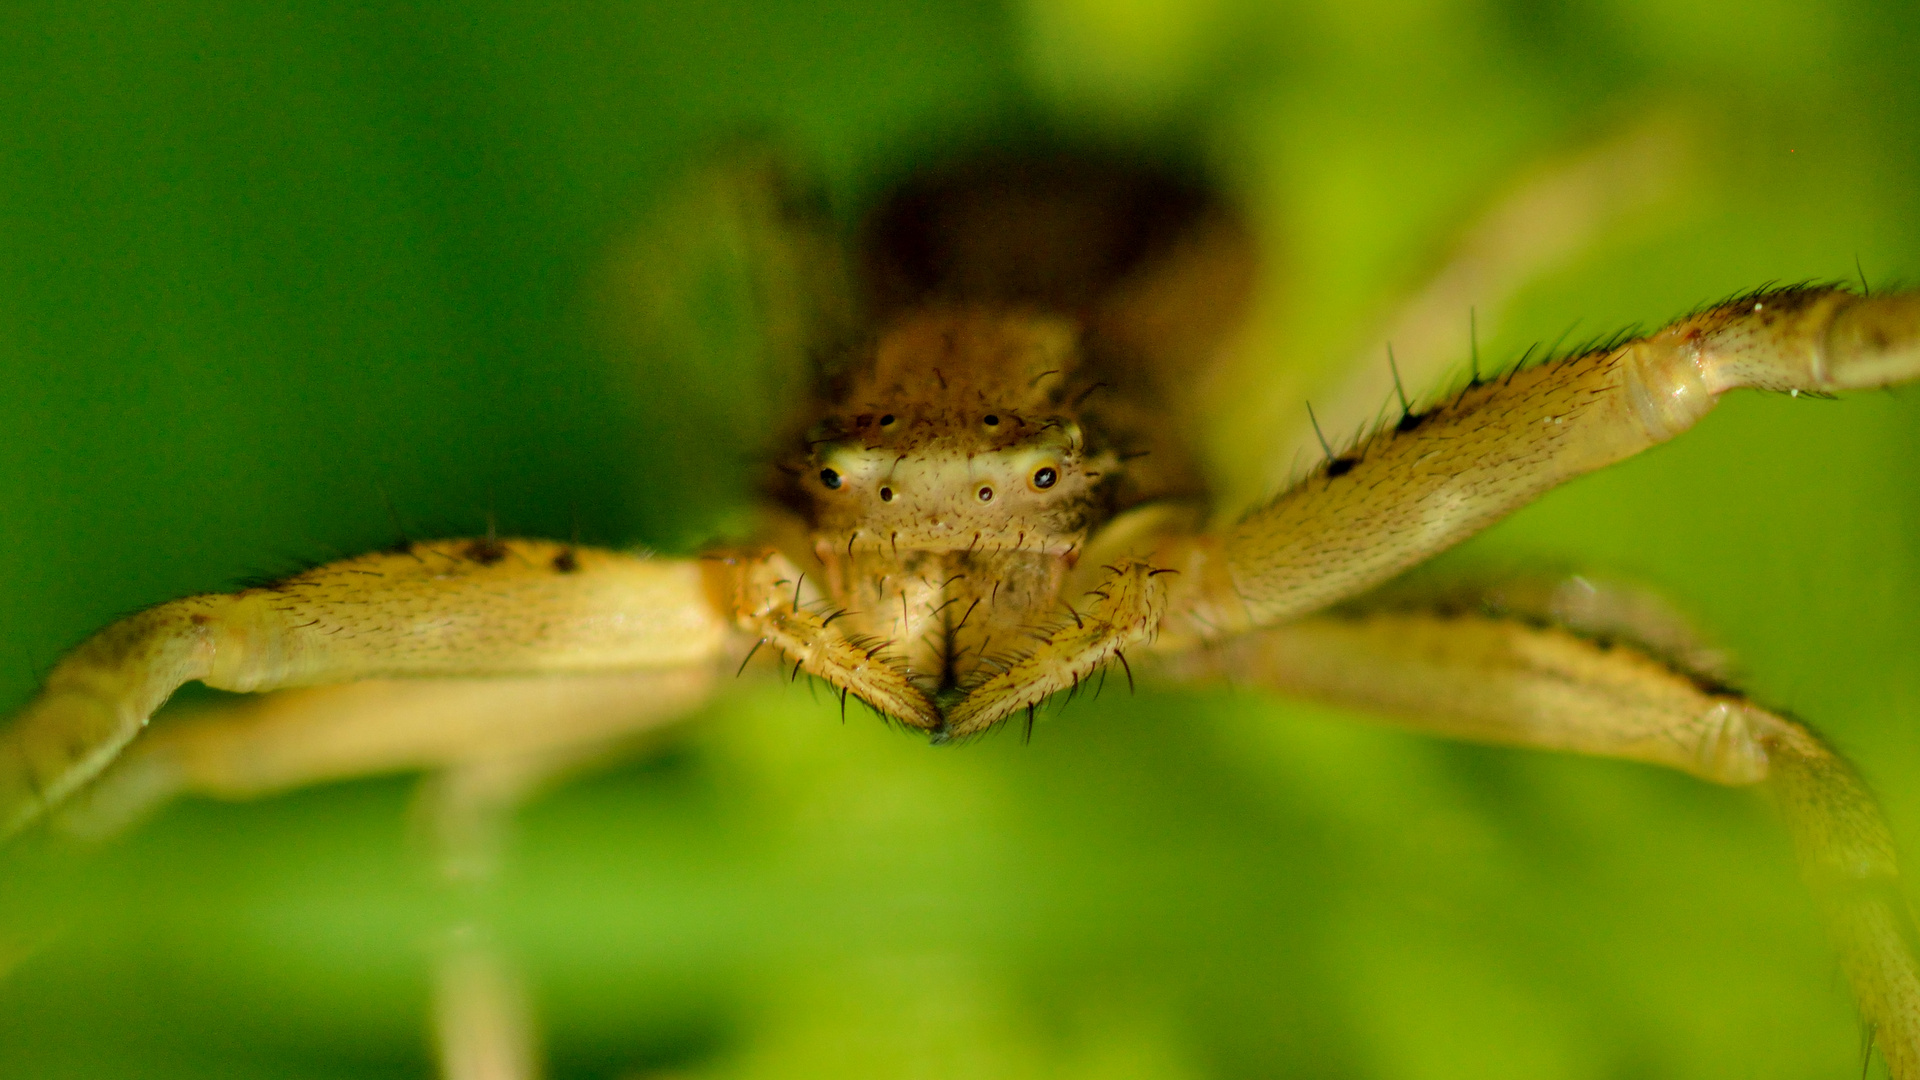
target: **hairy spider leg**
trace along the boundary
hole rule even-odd
[[[1645,337],[1470,385],[1448,401],[1385,426],[1219,536],[1162,540],[1154,561],[1186,568],[1168,602],[1168,649],[1263,626],[1255,647],[1274,680],[1370,708],[1437,710],[1428,728],[1444,733],[1654,761],[1726,784],[1766,783],[1782,802],[1804,867],[1822,897],[1858,1000],[1898,1080],[1920,1076],[1920,986],[1911,926],[1884,820],[1851,767],[1800,723],[1759,707],[1731,690],[1664,668],[1647,654],[1609,654],[1566,637],[1499,621],[1438,625],[1431,614],[1284,625],[1350,599],[1471,535],[1564,481],[1640,452],[1690,428],[1731,388],[1818,393],[1886,386],[1920,377],[1920,292],[1866,298],[1837,287],[1768,290],[1709,308]],[[1564,701],[1525,701],[1546,673],[1569,681]]]
[[[675,668],[714,661],[730,634],[730,621],[708,569],[696,561],[655,559],[541,541],[481,539],[424,543],[329,564],[264,587],[169,602],[117,622],[86,641],[53,669],[40,693],[0,736],[0,837],[16,832],[103,770],[179,686],[196,679],[216,688],[248,692],[389,677],[556,674]]]
[[[1371,713],[1411,730],[1467,740],[1626,759],[1673,768],[1720,785],[1760,787],[1780,808],[1806,880],[1822,911],[1870,1031],[1896,1079],[1920,1075],[1920,961],[1915,960],[1915,925],[1899,880],[1895,842],[1883,812],[1852,766],[1804,723],[1758,704],[1718,678],[1629,638],[1592,635],[1586,628],[1510,612],[1365,602],[1246,635],[1216,650],[1195,650],[1175,664],[1184,676],[1230,675],[1237,683]]]

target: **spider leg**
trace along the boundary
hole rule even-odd
[[[589,298],[599,345],[634,378],[636,390],[670,377],[678,388],[675,411],[658,419],[675,426],[680,438],[657,438],[648,449],[662,469],[678,457],[689,466],[708,464],[716,446],[738,444],[768,450],[799,434],[787,429],[777,404],[806,396],[825,358],[837,358],[862,332],[852,280],[822,184],[766,139],[733,139],[696,160],[664,193],[658,204],[612,245],[594,277]],[[758,393],[707,392],[684,379],[686,364],[702,362],[749,365]],[[716,304],[732,308],[726,317],[716,317]],[[757,333],[743,340],[740,327],[752,327]]]
[[[434,859],[438,882],[448,895],[450,914],[441,929],[433,960],[432,1023],[442,1080],[534,1080],[544,1074],[538,1024],[520,973],[505,949],[495,939],[488,914],[501,853],[514,811],[541,788],[599,756],[592,748],[575,746],[473,760],[436,772],[424,781],[416,799],[417,821]]]
[[[397,676],[453,676],[595,672],[681,667],[716,658],[728,635],[728,621],[707,569],[693,560],[658,560],[542,541],[483,540],[430,542],[329,564],[271,585],[227,595],[198,596],[161,605],[108,626],[56,665],[39,695],[0,735],[0,837],[21,829],[98,773],[120,752],[175,689],[196,678],[216,688],[248,692]]]
[[[528,995],[517,968],[492,939],[488,927],[476,920],[460,921],[445,928],[434,958],[432,1020],[434,1041],[443,1080],[533,1080],[544,1075],[538,1026],[528,1001]]]
[[[1672,122],[1656,119],[1639,124],[1606,141],[1544,164],[1488,208],[1461,233],[1443,267],[1367,332],[1365,342],[1345,364],[1333,371],[1335,382],[1311,389],[1313,405],[1326,432],[1347,435],[1375,421],[1384,405],[1396,411],[1401,396],[1438,383],[1458,361],[1469,332],[1469,313],[1476,313],[1480,335],[1491,335],[1505,308],[1522,289],[1597,243],[1608,231],[1670,197],[1678,185],[1688,142]],[[1283,415],[1292,432],[1278,443],[1259,479],[1263,491],[1272,491],[1300,461],[1319,457],[1318,443],[1299,403],[1300,387]]]
[[[1894,841],[1882,811],[1851,765],[1802,722],[1754,702],[1716,678],[1633,642],[1592,637],[1564,625],[1477,610],[1362,605],[1245,635],[1214,650],[1197,650],[1172,662],[1176,672],[1190,677],[1211,674],[1385,716],[1406,728],[1462,739],[1627,759],[1673,768],[1722,785],[1758,785],[1778,803],[1808,882],[1822,907],[1858,1002],[1896,1080],[1920,1076],[1920,970],[1913,919],[1898,879]]]
[[[57,826],[94,839],[121,829],[173,796],[191,793],[227,798],[257,797],[312,783],[383,772],[432,768],[417,794],[415,818],[436,879],[449,900],[432,956],[433,1034],[445,1080],[529,1080],[542,1074],[537,1018],[516,966],[489,926],[490,895],[513,812],[541,789],[613,754],[633,738],[696,707],[710,692],[717,665],[706,663],[668,670],[473,679],[374,680],[264,694],[170,718],[130,747],[92,786],[57,811]]]
[[[1475,383],[1424,413],[1410,413],[1321,465],[1284,494],[1211,540],[1169,541],[1155,562],[1175,567],[1199,560],[1206,572],[1184,574],[1172,611],[1210,605],[1227,610],[1208,620],[1222,631],[1288,621],[1359,594],[1477,532],[1567,480],[1636,454],[1693,426],[1727,390],[1743,387],[1798,393],[1879,387],[1920,378],[1920,292],[1864,298],[1839,288],[1795,288],[1755,294],[1690,315],[1653,335]]]
[[[311,784],[375,774],[426,769],[456,769],[502,761],[612,752],[627,739],[670,722],[698,706],[711,691],[713,664],[655,671],[475,679],[373,680],[250,696],[216,706],[167,711],[87,788],[59,809],[54,821],[63,831],[96,838],[120,831],[177,796],[195,794],[227,799],[259,798]]]

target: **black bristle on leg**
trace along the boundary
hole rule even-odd
[[[744,669],[758,651],[765,643],[766,639],[762,638],[755,642],[743,659],[736,672],[736,679],[744,673]]]

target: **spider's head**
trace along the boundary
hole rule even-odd
[[[1077,545],[1102,508],[1101,485],[1118,466],[1111,454],[1089,448],[1080,424],[1064,413],[1061,389],[1074,366],[1075,334],[1070,324],[1038,317],[960,311],[930,313],[898,327],[880,340],[874,361],[844,399],[856,404],[821,419],[796,477],[824,549],[875,546],[920,551],[1021,549],[1059,554]]]

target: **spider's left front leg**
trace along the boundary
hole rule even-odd
[[[1726,390],[1742,387],[1814,393],[1884,386],[1920,378],[1920,292],[1864,298],[1842,289],[1810,288],[1759,293],[1691,316],[1647,337],[1474,384],[1424,412],[1413,412],[1326,462],[1279,498],[1215,538],[1167,541],[1157,561],[1184,568],[1168,612],[1168,644],[1291,623],[1366,591],[1485,527],[1555,486],[1674,437],[1700,419]],[[1276,684],[1391,712],[1450,715],[1426,727],[1467,737],[1656,761],[1723,783],[1766,783],[1782,796],[1804,864],[1824,899],[1857,996],[1898,1080],[1920,1079],[1920,964],[1885,822],[1851,768],[1803,726],[1691,677],[1573,650],[1543,677],[1538,656],[1561,643],[1514,626],[1440,625],[1431,613],[1402,625],[1379,621],[1350,641],[1337,623],[1321,619],[1261,632]],[[1566,691],[1559,700],[1535,700],[1556,685]]]
[[[1692,315],[1651,336],[1479,382],[1424,412],[1412,412],[1322,466],[1276,500],[1217,537],[1198,537],[1150,524],[1151,506],[1110,523],[1108,533],[1135,537],[1095,536],[1084,563],[1107,575],[1081,596],[1074,590],[1051,626],[1031,628],[1038,647],[975,684],[946,717],[945,734],[967,736],[1076,683],[1102,664],[1161,637],[1171,646],[1288,621],[1366,591],[1493,523],[1559,484],[1673,438],[1706,414],[1725,391],[1741,387],[1816,393],[1883,386],[1920,378],[1920,291],[1867,299],[1836,288],[1803,288],[1757,294]],[[1175,586],[1157,574],[1178,570]]]
[[[1411,411],[1324,463],[1267,506],[1255,511],[1218,538],[1220,559],[1251,625],[1276,625],[1360,594],[1492,524],[1561,483],[1637,454],[1692,427],[1731,389],[1817,394],[1882,387],[1920,379],[1920,291],[1867,298],[1839,288],[1795,288],[1759,293],[1703,311],[1644,338],[1479,381],[1424,411]]]

